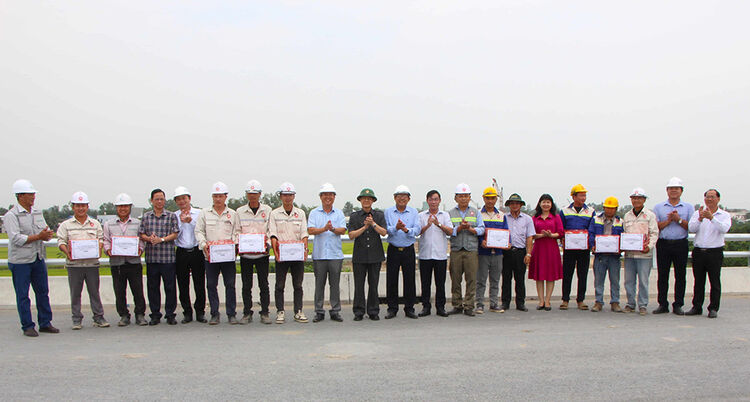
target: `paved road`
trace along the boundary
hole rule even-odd
[[[273,325],[230,326],[224,322],[216,327],[193,323],[186,325],[97,329],[86,325],[82,331],[70,331],[67,308],[55,310],[55,322],[64,332],[32,339],[21,336],[14,309],[0,309],[0,362],[0,400],[58,399],[126,400],[324,400],[558,400],[562,399],[593,400],[677,399],[682,400],[750,399],[750,296],[724,297],[720,318],[637,315],[565,311],[488,314],[474,318],[459,316],[444,318],[432,316],[414,321],[403,317],[402,312],[395,320],[353,322],[350,307],[346,306],[345,322]],[[116,317],[112,306],[106,306],[107,316],[113,323]]]

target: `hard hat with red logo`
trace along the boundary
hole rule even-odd
[[[71,203],[74,204],[87,204],[89,203],[89,199],[86,193],[82,192],[83,191],[78,191],[73,194],[71,198]]]
[[[121,193],[116,196],[114,204],[115,206],[128,205],[132,205],[133,203],[132,199],[129,195],[125,193]]]
[[[648,197],[645,190],[642,188],[634,188],[630,195],[630,197],[641,197],[646,198]]]
[[[213,195],[222,194],[228,194],[229,192],[228,187],[225,183],[221,182],[217,182],[212,185],[212,190],[211,194]]]
[[[294,185],[288,182],[285,182],[280,185],[279,190],[279,194],[296,194],[296,191]]]
[[[456,195],[461,194],[469,194],[472,192],[471,191],[468,185],[464,183],[460,183],[456,186],[455,190],[455,193]]]
[[[619,205],[618,199],[613,196],[611,196],[606,198],[603,204],[604,208],[617,208]]]
[[[252,179],[248,182],[245,189],[246,193],[260,193],[262,192],[262,188],[261,183],[257,180]]]

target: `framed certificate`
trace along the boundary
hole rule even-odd
[[[485,234],[485,238],[488,248],[496,248],[507,249],[510,245],[510,233],[508,229],[486,228]]]
[[[239,253],[249,253],[260,254],[265,253],[266,249],[266,235],[262,233],[243,233],[239,235]]]
[[[85,240],[70,240],[69,244],[70,246],[71,256],[73,260],[100,258],[100,254],[99,241],[96,239],[87,239]]]
[[[588,250],[588,230],[570,230],[565,232],[564,237],[566,250]]]
[[[279,262],[296,261],[304,261],[305,257],[305,244],[302,240],[297,242],[279,242]]]
[[[234,262],[236,258],[235,251],[235,244],[230,240],[224,240],[226,241],[208,242],[209,248],[208,256],[209,258],[209,263]]]
[[[641,233],[622,233],[620,237],[620,249],[624,251],[643,251],[644,248],[645,234]]]
[[[138,237],[132,236],[112,236],[112,246],[110,252],[110,256],[139,256],[139,241]]]
[[[619,253],[620,249],[619,244],[620,240],[618,235],[597,235],[595,238],[595,253]]]

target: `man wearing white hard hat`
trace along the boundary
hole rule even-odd
[[[134,311],[136,324],[140,326],[148,325],[145,319],[146,305],[143,290],[143,271],[140,256],[143,251],[144,246],[139,237],[140,220],[130,216],[133,202],[128,194],[122,193],[116,196],[114,204],[117,212],[117,219],[109,220],[103,224],[104,251],[110,258],[110,267],[115,298],[116,309],[120,317],[119,326],[128,326],[131,322],[131,317],[127,304],[126,290],[129,282],[135,306]],[[137,250],[129,243],[130,248],[112,247],[115,242],[119,243],[131,239],[137,242]],[[128,252],[134,250],[137,254]]]
[[[66,256],[66,267],[70,289],[73,330],[81,330],[83,317],[81,310],[81,294],[85,283],[89,296],[91,309],[93,314],[93,326],[98,327],[109,327],[109,323],[105,319],[99,291],[99,257],[103,239],[102,225],[96,220],[87,215],[89,208],[89,200],[88,195],[80,191],[72,194],[71,201],[74,216],[60,224],[57,231],[58,247]]]
[[[46,249],[43,242],[50,240],[54,233],[49,228],[41,211],[33,208],[37,191],[28,180],[21,179],[13,183],[12,190],[18,202],[3,217],[4,226],[8,235],[8,267],[11,272],[16,298],[17,308],[23,333],[27,336],[34,337],[39,336],[32,318],[29,295],[29,286],[33,288],[35,295],[39,332],[58,333],[58,329],[51,325],[52,313],[48,295],[49,291],[47,273],[47,268],[45,263]]]
[[[625,286],[627,297],[627,304],[623,311],[627,313],[635,312],[636,306],[640,315],[647,314],[649,277],[653,262],[653,251],[658,239],[659,231],[656,216],[653,212],[644,207],[647,196],[645,191],[641,188],[634,188],[630,195],[631,203],[633,207],[623,218],[623,232],[642,234],[644,239],[642,251],[625,251],[624,273],[625,277]],[[636,293],[636,280],[638,284],[638,289]]]
[[[279,195],[283,204],[272,211],[269,221],[269,232],[276,262],[275,301],[277,312],[276,323],[282,325],[285,321],[284,292],[287,272],[291,273],[294,292],[294,321],[307,324],[308,319],[302,310],[303,304],[303,291],[302,284],[304,277],[304,263],[307,259],[308,249],[308,239],[306,215],[304,211],[294,206],[296,191],[292,183],[285,182],[280,185]],[[285,250],[297,250],[302,249],[302,255],[296,252],[282,255],[282,246]]]
[[[234,246],[237,242],[240,229],[240,222],[237,213],[226,205],[229,189],[222,181],[213,184],[211,192],[212,198],[212,207],[201,211],[196,223],[195,234],[199,247],[203,251],[205,258],[207,292],[210,306],[211,317],[208,325],[217,325],[220,321],[218,287],[218,278],[221,273],[225,290],[225,304],[227,317],[230,324],[238,324],[236,317],[236,290],[235,286],[236,276],[236,255],[234,251]],[[212,245],[232,245],[232,249],[227,260],[217,258],[216,250],[212,253]]]
[[[150,200],[153,209],[143,215],[139,229],[139,234],[145,245],[145,259],[147,267],[147,290],[150,312],[151,310],[149,325],[159,325],[161,318],[161,283],[163,282],[165,296],[164,315],[169,325],[177,325],[175,310],[177,302],[176,289],[176,258],[174,241],[179,233],[178,220],[175,215],[165,209],[166,199],[165,192],[158,188],[151,191]]]
[[[396,316],[398,309],[398,279],[399,269],[401,270],[403,281],[404,310],[406,317],[414,319],[419,318],[413,309],[416,302],[416,256],[414,244],[421,231],[420,219],[416,209],[407,205],[410,199],[410,191],[406,185],[398,185],[394,192],[394,200],[396,205],[386,209],[385,214],[388,244],[386,262],[386,278],[387,286],[386,293],[388,308],[385,318],[390,320]]]
[[[468,185],[463,182],[456,186],[454,198],[457,205],[448,212],[454,227],[450,240],[450,261],[449,270],[451,278],[452,303],[453,309],[447,314],[458,314],[463,313],[469,316],[475,316],[475,302],[477,281],[479,237],[483,236],[485,232],[483,217],[477,209],[469,205],[471,198],[471,191]],[[462,280],[466,281],[465,292],[462,296]]]
[[[269,250],[268,225],[272,209],[267,205],[261,203],[262,185],[258,180],[250,180],[245,189],[247,204],[238,208],[237,212],[240,221],[241,235],[254,234],[262,234],[265,239],[263,252],[240,253],[241,274],[242,282],[243,316],[239,324],[246,324],[252,321],[253,312],[252,307],[253,269],[255,269],[260,293],[260,303],[261,307],[260,316],[261,324],[272,324],[269,314],[270,295],[268,278],[269,272]]]
[[[320,322],[325,318],[324,301],[326,279],[329,284],[330,316],[332,320],[339,322],[343,321],[341,316],[340,293],[339,283],[343,260],[342,242],[340,236],[346,232],[346,221],[342,211],[333,207],[336,191],[333,185],[329,183],[324,183],[319,190],[319,197],[322,205],[311,211],[308,221],[308,234],[314,236],[312,257],[314,266],[315,284],[315,315],[313,322]]]
[[[652,312],[656,314],[669,313],[669,308],[668,298],[670,269],[674,264],[674,301],[672,305],[673,314],[683,315],[684,298],[686,286],[686,269],[688,258],[688,224],[694,212],[694,207],[690,204],[682,201],[681,196],[683,192],[683,184],[681,179],[674,177],[668,181],[666,188],[668,199],[662,203],[655,205],[654,212],[657,218],[659,230],[659,238],[656,244],[656,254],[658,274],[658,308]]]
[[[191,205],[191,194],[186,187],[180,186],[175,189],[173,198],[179,208],[174,213],[177,218],[179,233],[175,240],[176,250],[176,276],[180,303],[183,310],[183,319],[180,321],[184,324],[192,322],[194,310],[196,322],[206,323],[205,314],[206,297],[205,274],[205,267],[203,253],[199,248],[195,235],[195,226],[201,210]],[[193,287],[195,294],[195,302],[191,306],[190,291],[190,279],[192,275]]]

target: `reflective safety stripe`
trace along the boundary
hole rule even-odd
[[[484,219],[484,222],[504,222],[504,219],[500,218],[502,219]]]
[[[455,223],[459,223],[463,220],[467,221],[468,222],[476,222],[476,217],[468,217],[461,219],[463,218],[457,217],[452,217],[451,220],[451,222]]]

